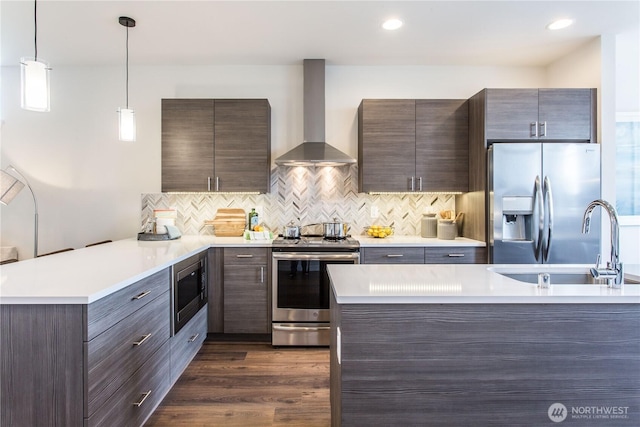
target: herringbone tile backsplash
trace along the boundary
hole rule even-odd
[[[375,195],[357,192],[358,181],[357,165],[350,166],[309,168],[303,167],[277,167],[271,171],[271,194],[250,195],[207,193],[179,194],[158,193],[142,195],[142,207],[141,224],[145,224],[148,219],[152,217],[154,209],[176,208],[178,215],[176,225],[183,234],[214,234],[213,226],[205,226],[204,221],[213,219],[218,208],[242,208],[248,213],[254,207],[259,214],[261,223],[274,232],[282,232],[282,227],[292,220],[301,225],[337,220],[351,224],[351,234],[362,234],[364,227],[374,224],[393,225],[397,235],[420,235],[420,220],[423,213],[428,211],[455,210],[455,195],[405,194],[387,194]],[[377,207],[379,218],[371,218],[371,211]]]

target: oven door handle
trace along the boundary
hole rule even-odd
[[[337,254],[335,253],[322,253],[311,252],[307,253],[273,253],[272,255],[273,259],[282,260],[319,260],[323,261],[328,260],[359,260],[360,257],[358,252],[342,254],[344,253]]]
[[[310,332],[317,331],[330,330],[330,326],[307,327],[297,326],[291,326],[273,325],[273,330],[280,331],[289,331]]]

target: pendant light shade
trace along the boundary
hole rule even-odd
[[[37,44],[37,1],[34,1],[34,47],[35,52],[34,57],[22,57],[20,61],[21,67],[21,107],[26,110],[42,112],[50,112],[50,82],[49,77],[50,67],[47,62],[38,57]]]
[[[134,110],[126,107],[122,107],[118,109],[119,121],[119,140],[124,141],[135,141],[136,137],[135,114]]]
[[[133,109],[129,107],[128,101],[129,97],[129,56],[128,51],[129,27],[135,27],[136,23],[135,20],[129,17],[121,16],[118,20],[122,26],[126,27],[126,106],[118,108],[119,124],[119,140],[124,141],[136,141],[136,134],[135,113]]]

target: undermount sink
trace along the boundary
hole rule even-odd
[[[549,284],[556,285],[568,284],[575,285],[606,285],[606,280],[602,279],[594,279],[590,272],[588,267],[554,265],[536,265],[532,266],[494,267],[489,267],[488,270],[518,281],[534,284],[538,284],[538,275],[541,273],[548,273],[550,277]]]
[[[606,284],[606,281],[602,279],[594,279],[591,274],[573,273],[550,273],[550,284]],[[520,281],[534,284],[538,284],[538,274],[528,273],[521,273],[513,274],[499,273],[505,276]]]

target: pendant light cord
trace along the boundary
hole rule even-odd
[[[37,60],[38,53],[37,44],[37,0],[34,0],[34,41],[35,53],[34,58],[36,62]]]
[[[127,25],[126,30],[126,108],[128,109],[128,103],[129,81],[129,28]]]

